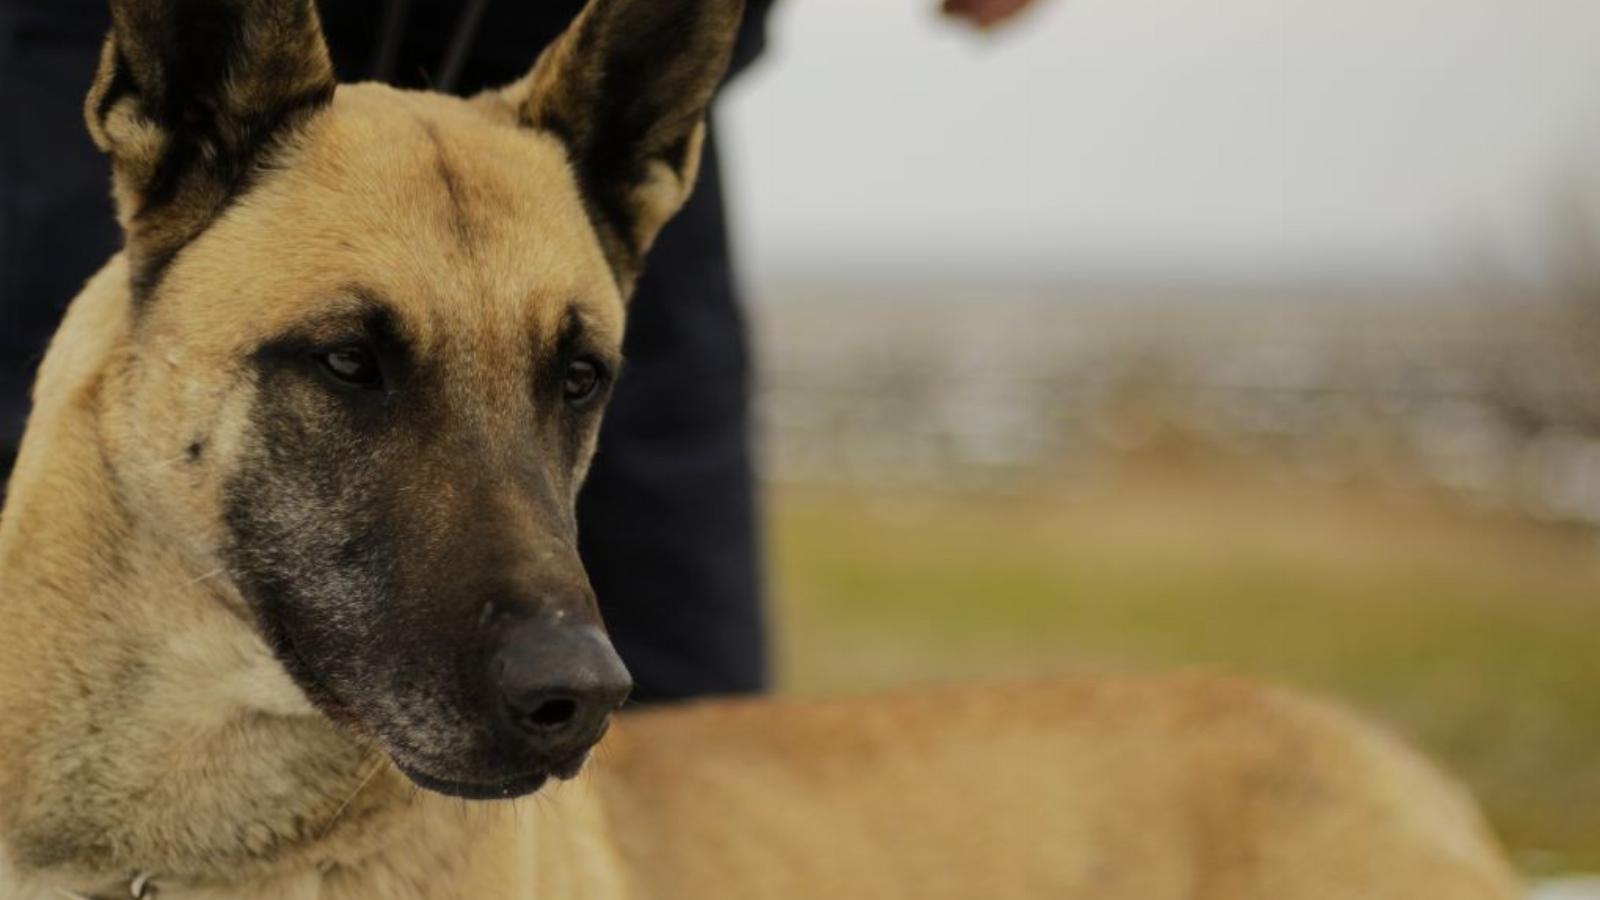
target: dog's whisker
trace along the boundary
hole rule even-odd
[[[220,567],[196,577],[187,582],[185,586],[190,586],[213,579],[222,575],[227,571],[225,567]]]
[[[384,767],[385,760],[380,756],[366,776],[362,778],[355,788],[338,807],[323,828],[318,838],[326,837],[333,829],[348,808]]]
[[[168,468],[191,459],[190,455],[186,452],[175,457],[152,464],[149,468],[150,471],[157,471]]]

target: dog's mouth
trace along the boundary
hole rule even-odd
[[[572,755],[550,756],[531,752],[506,736],[516,733],[517,722],[495,720],[494,736],[485,741],[489,746],[455,755],[434,753],[402,734],[360,714],[355,706],[347,704],[303,651],[292,630],[262,616],[262,622],[279,659],[312,702],[330,720],[380,743],[397,769],[418,787],[435,793],[467,800],[499,800],[519,798],[537,792],[552,779],[571,780],[583,769],[592,749],[608,731],[609,722],[604,723],[588,745]]]
[[[511,799],[532,794],[544,786],[550,778],[551,773],[540,771],[492,783],[478,783],[437,777],[396,762],[397,768],[410,780],[419,787],[432,792],[467,800]]]
[[[582,769],[589,754],[585,752],[574,758],[546,768],[541,768],[522,774],[487,782],[449,778],[428,773],[395,759],[396,768],[417,786],[429,791],[466,800],[496,800],[513,799],[536,793],[553,778],[561,781],[572,780]]]

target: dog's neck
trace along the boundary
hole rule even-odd
[[[256,634],[230,586],[167,543],[128,507],[97,443],[98,385],[119,318],[117,282],[103,273],[77,301],[56,347],[44,368],[34,418],[0,530],[0,894],[9,898],[103,892],[146,872],[157,877],[163,897],[429,897],[427,885],[449,885],[453,897],[473,878],[508,865],[530,865],[547,836],[528,834],[553,805],[548,798],[518,811],[505,804],[469,806],[418,792],[376,751],[332,724],[309,704]],[[540,881],[574,861],[542,853]],[[515,882],[535,885],[533,872]]]

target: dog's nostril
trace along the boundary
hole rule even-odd
[[[578,704],[573,698],[553,698],[538,704],[528,716],[528,721],[535,726],[546,729],[558,728],[568,724],[577,716]]]
[[[504,723],[519,733],[523,750],[551,761],[567,760],[589,749],[602,735],[612,712],[620,705],[631,687],[631,678],[603,633],[593,626],[558,626],[535,620],[519,622],[500,637],[501,643],[491,660],[491,674],[502,705]]]

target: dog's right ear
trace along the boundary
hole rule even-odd
[[[708,106],[728,67],[743,13],[743,0],[591,0],[569,29],[543,53],[530,75],[505,89],[501,95],[516,109],[521,125],[555,134],[565,143],[595,228],[619,286],[626,296],[639,274],[645,254],[660,229],[687,199],[697,177]]]
[[[148,292],[172,257],[207,225],[245,187],[254,168],[286,130],[331,99],[336,81],[312,0],[111,0],[112,26],[84,111],[94,142],[111,157],[117,214],[126,231],[136,298]]]

